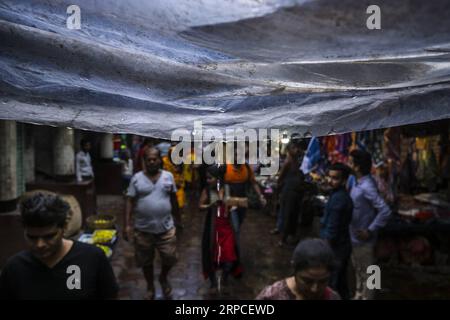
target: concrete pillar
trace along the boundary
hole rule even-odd
[[[56,178],[63,178],[70,177],[75,175],[75,163],[74,140],[74,129],[64,128],[57,128],[55,134],[53,145],[53,157],[54,169],[53,171]]]
[[[35,150],[34,137],[33,133],[34,126],[28,124],[25,129],[25,139],[24,160],[25,182],[28,183],[35,181]]]
[[[0,212],[7,212],[14,211],[17,206],[18,191],[17,190],[17,130],[15,121],[10,121],[0,120]]]
[[[102,159],[113,159],[114,155],[114,153],[113,134],[109,133],[107,133],[102,135],[100,154]]]
[[[0,120],[0,201],[8,201],[16,199],[18,197],[17,192],[17,142],[16,121],[10,121]]]

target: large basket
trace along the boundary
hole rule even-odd
[[[112,215],[106,214],[97,214],[99,215],[94,215],[87,218],[86,222],[89,228],[93,230],[100,229],[114,229],[114,228],[116,221],[116,217]]]

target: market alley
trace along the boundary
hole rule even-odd
[[[290,263],[292,248],[279,248],[277,244],[278,238],[268,233],[276,218],[250,210],[242,229],[242,259],[244,267],[244,276],[240,279],[231,279],[229,286],[219,295],[212,296],[208,294],[208,281],[203,278],[201,267],[201,239],[203,224],[203,217],[195,208],[195,201],[190,201],[189,210],[186,211],[184,219],[184,228],[178,235],[179,261],[169,275],[173,289],[173,299],[253,299],[266,285],[284,277],[291,273]],[[119,238],[112,260],[112,264],[120,285],[119,299],[144,299],[146,285],[140,268],[135,267],[133,246]],[[98,196],[99,213],[116,214],[120,227],[124,206],[124,202],[121,196]],[[155,280],[157,290],[156,299],[162,299],[162,294],[159,285]],[[155,263],[155,273],[159,274],[159,264]]]

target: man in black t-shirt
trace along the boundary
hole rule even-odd
[[[57,196],[51,195],[36,194],[23,202],[21,206],[21,216],[24,229],[24,233],[29,249],[21,252],[10,258],[0,274],[0,299],[28,299],[32,300],[43,299],[113,299],[117,297],[118,288],[112,268],[103,251],[95,246],[65,239],[63,237],[64,228],[69,207],[67,203],[62,200]]]

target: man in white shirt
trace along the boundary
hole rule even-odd
[[[80,144],[81,150],[77,153],[76,158],[76,173],[77,181],[80,182],[93,179],[94,175],[92,166],[91,159],[89,152],[91,148],[91,144],[88,140],[82,139]]]
[[[154,277],[154,265],[155,251],[159,252],[161,264],[161,270],[159,281],[165,298],[170,300],[172,288],[168,280],[169,272],[178,260],[176,233],[174,218],[179,219],[179,210],[176,195],[177,190],[175,181],[172,173],[161,169],[162,158],[159,149],[151,147],[145,150],[144,157],[145,171],[140,171],[133,176],[128,188],[124,220],[124,240],[133,240],[135,248],[136,265],[142,269],[147,283],[147,292],[145,299],[153,300],[155,296]]]

